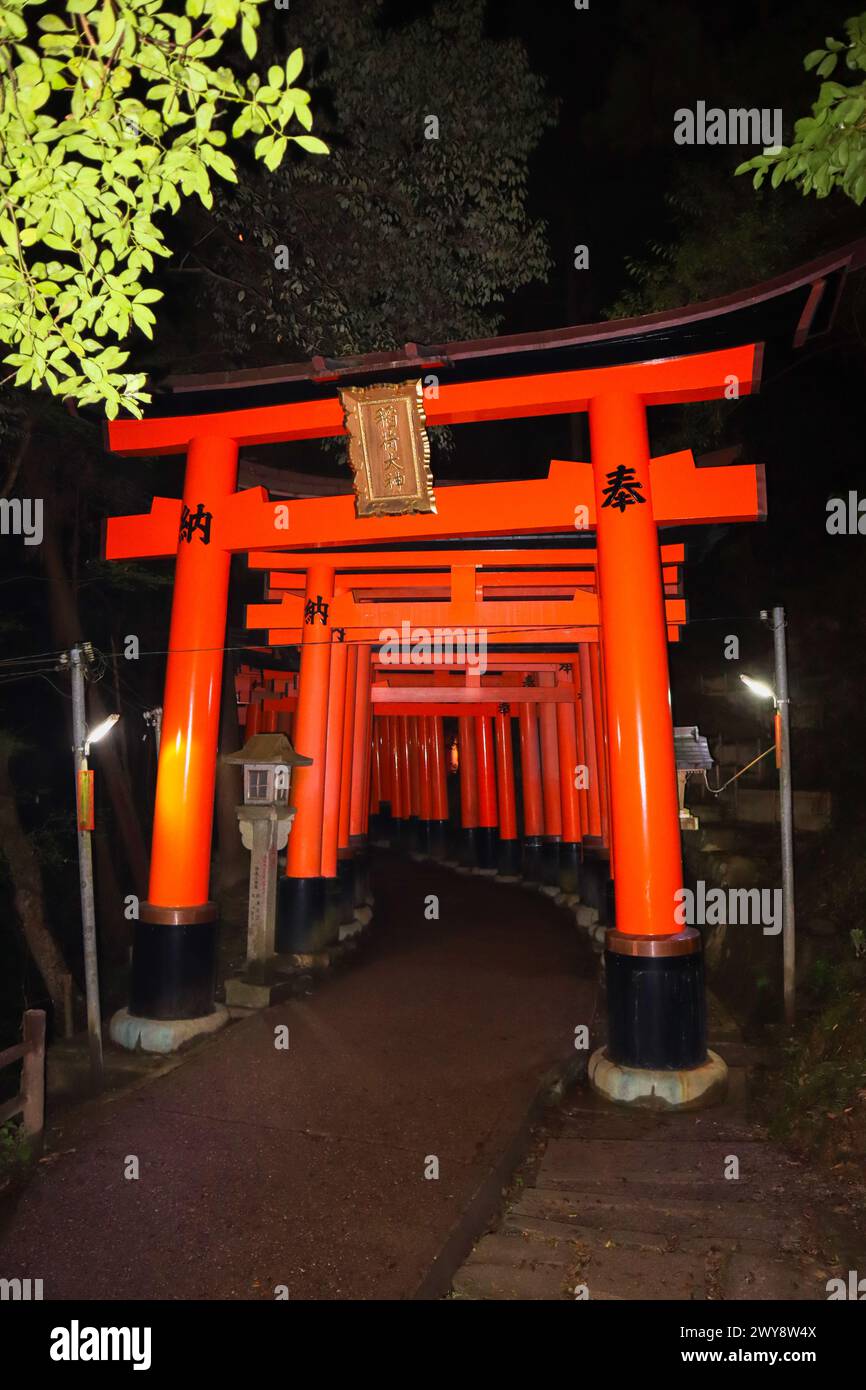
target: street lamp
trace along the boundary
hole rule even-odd
[[[84,661],[86,654],[81,646],[75,646],[70,653],[70,665],[72,681],[72,711],[80,890],[83,935],[87,1018],[92,1081],[95,1089],[101,1089],[104,1075],[102,1044],[92,858],[91,834],[94,827],[93,789],[93,775],[87,764],[91,744],[101,741],[120,719],[117,713],[111,714],[88,732],[86,726],[84,682]]]
[[[788,1025],[793,1024],[795,1015],[795,911],[793,845],[793,796],[790,745],[790,709],[785,631],[785,609],[779,605],[769,613],[766,609],[761,612],[762,620],[771,621],[774,637],[775,689],[763,681],[741,673],[740,679],[756,698],[773,699],[775,714],[774,722],[776,757],[776,765],[779,771],[783,904],[783,987],[785,1018]]]

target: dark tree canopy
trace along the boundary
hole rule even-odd
[[[185,228],[188,243],[166,275],[167,286],[194,285],[193,298],[206,326],[199,341],[181,343],[176,333],[190,321],[183,311],[159,353],[183,371],[199,365],[238,365],[284,357],[356,353],[397,344],[489,335],[501,324],[504,296],[546,276],[550,268],[544,224],[527,210],[529,160],[556,109],[531,69],[522,43],[485,35],[485,0],[442,0],[407,18],[404,6],[390,16],[381,0],[301,0],[287,11],[275,10],[261,27],[262,60],[280,61],[284,49],[302,45],[317,127],[333,153],[321,161],[288,158],[274,174],[248,163],[237,187],[224,187],[214,214],[192,209]]]

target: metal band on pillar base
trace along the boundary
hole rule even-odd
[[[478,865],[478,829],[474,827],[464,827],[459,827],[458,836],[458,862],[460,867],[471,869]]]
[[[351,923],[354,919],[355,893],[355,867],[354,856],[351,849],[338,851],[337,878],[341,926]]]
[[[389,826],[392,819],[392,804],[390,800],[381,800],[379,803],[379,815],[381,824],[385,827]]]
[[[609,862],[597,855],[585,854],[581,869],[580,886],[581,904],[596,913],[595,921],[602,923],[607,922],[609,905],[607,887],[609,876]]]
[[[317,949],[323,950],[336,943],[339,939],[342,920],[343,901],[342,886],[338,875],[324,877],[325,887],[325,915],[324,938],[323,944]]]
[[[559,892],[559,862],[561,838],[559,835],[545,835],[542,839],[541,862],[541,885],[544,890],[550,890],[552,895]]]
[[[446,861],[450,856],[449,833],[449,822],[445,819],[434,819],[429,822],[429,849],[430,857],[439,861]]]
[[[374,843],[389,844],[393,832],[392,809],[390,801],[380,800],[378,812],[370,815],[369,820],[369,834]]]
[[[364,835],[351,836],[350,842],[353,855],[354,879],[354,903],[356,908],[372,905],[372,897],[370,863],[370,849],[368,837]]]
[[[578,894],[580,885],[581,847],[578,842],[562,840],[560,844],[559,853],[558,882],[560,890],[567,895]]]
[[[541,836],[526,836],[522,843],[522,876],[530,883],[540,882],[542,874],[542,850],[543,842]]]
[[[418,818],[415,824],[415,843],[412,853],[413,857],[420,860],[430,858],[430,853],[431,821],[426,818]]]
[[[497,877],[506,882],[516,882],[521,875],[521,843],[517,838],[506,839],[500,838],[497,847]]]
[[[492,875],[496,873],[497,867],[497,850],[498,832],[496,826],[480,826],[475,829],[477,860],[475,867],[479,873]]]
[[[277,954],[310,954],[323,950],[328,943],[328,926],[326,916],[326,880],[322,877],[283,877],[278,884],[276,942]]]
[[[192,907],[167,908],[143,902],[135,929],[129,1007],[116,1012],[110,1024],[111,1039],[120,1046],[133,1050],[139,1047],[146,1052],[171,1053],[195,1036],[217,1030],[229,1022],[226,1007],[214,1003],[216,973],[217,907],[210,902]]]
[[[716,1102],[726,1093],[727,1069],[722,1059],[707,1049],[704,967],[701,936],[693,927],[668,936],[630,935],[609,929],[606,939],[605,962],[609,1042],[590,1059],[589,1077],[594,1089],[610,1100],[652,1108],[694,1108]]]
[[[413,854],[419,851],[421,839],[420,827],[421,823],[419,817],[413,814],[406,818],[403,824],[403,838],[402,847],[408,854]]]

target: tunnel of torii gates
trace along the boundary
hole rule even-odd
[[[247,624],[262,662],[239,667],[236,680],[245,733],[284,729],[312,764],[294,769],[290,800],[297,809],[278,895],[277,952],[308,953],[327,948],[351,908],[370,832],[440,858],[449,858],[446,718],[459,730],[459,856],[466,865],[545,880],[581,897],[606,921],[607,1048],[595,1056],[595,1085],[622,1099],[663,1071],[686,1074],[689,1098],[718,1085],[720,1061],[707,1051],[701,936],[674,918],[683,873],[667,650],[687,618],[681,587],[682,545],[660,543],[659,528],[756,521],[765,514],[762,470],[750,464],[698,468],[689,449],[651,458],[646,411],[657,406],[743,396],[758,389],[762,345],[751,338],[706,351],[668,352],[677,335],[657,316],[635,322],[661,330],[618,335],[636,361],[609,359],[602,366],[568,367],[579,330],[428,350],[407,344],[406,357],[385,363],[382,354],[297,374],[277,404],[111,422],[108,447],[121,455],[187,455],[182,499],[155,497],[148,515],[110,518],[106,534],[107,559],[176,558],[148,893],[135,929],[129,1007],[114,1018],[111,1035],[127,1046],[162,1046],[166,1024],[183,1037],[215,1026],[225,1012],[214,1004],[217,910],[209,891],[218,734],[231,555],[241,551],[266,576],[265,601],[248,606]],[[553,460],[544,478],[438,487],[435,513],[358,516],[352,494],[293,499],[287,507],[258,486],[238,491],[239,448],[344,434],[343,411],[333,383],[406,379],[406,362],[437,371],[438,387],[423,403],[430,426],[588,412],[591,462]],[[737,311],[794,294],[794,344],[806,341],[821,303],[855,261],[848,252],[710,310],[703,318],[741,332]],[[417,648],[417,632],[484,634],[486,670],[472,651]],[[278,648],[299,649],[297,676],[275,660]],[[191,387],[245,384],[237,378],[188,379]],[[701,308],[691,310],[691,348]]]

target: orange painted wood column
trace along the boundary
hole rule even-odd
[[[598,580],[603,634],[604,679],[609,715],[610,814],[617,857],[615,881],[618,931],[634,935],[670,935],[680,930],[674,920],[675,894],[683,886],[677,790],[667,654],[667,636],[657,528],[654,521],[645,406],[637,395],[610,391],[590,401],[590,426],[597,519]]]
[[[177,546],[153,824],[148,899],[141,906],[134,937],[128,1016],[134,1019],[182,1020],[213,1015],[216,960],[216,905],[209,900],[211,848],[230,561],[230,553],[214,542],[210,528],[213,517],[236,488],[238,452],[234,439],[199,435],[189,442],[183,489],[183,511]],[[136,1046],[124,1036],[125,1023],[119,1023],[123,1045]]]
[[[520,702],[519,709],[520,750],[524,845],[522,857],[522,871],[525,877],[532,880],[539,880],[542,870],[541,856],[544,828],[544,820],[537,710],[537,706],[529,702]]]
[[[580,821],[580,836],[581,842],[589,833],[589,808],[588,767],[584,721],[584,713],[581,686],[581,673],[579,651],[575,651],[572,669],[574,684],[574,711],[577,757],[578,766],[581,770],[581,784],[578,788],[578,806]]]
[[[536,706],[529,702],[521,702],[519,712],[524,832],[526,837],[536,839],[541,837],[544,825],[541,780],[541,771]]]
[[[346,663],[346,679],[343,715],[341,779],[338,842],[338,850],[348,853],[350,845],[351,803],[351,794],[355,745],[355,710],[358,650],[355,645],[345,643],[347,652]]]
[[[351,923],[354,917],[355,897],[355,858],[351,845],[351,801],[354,754],[355,750],[354,735],[358,648],[354,644],[344,643],[346,654],[346,668],[342,718],[341,756],[336,866],[339,889],[339,912],[341,925]]]
[[[506,704],[497,713],[494,720],[499,821],[499,840],[497,850],[497,868],[500,876],[510,879],[517,878],[520,868],[519,842],[517,832],[517,821],[512,730],[512,719],[509,708]]]
[[[446,757],[443,720],[441,716],[432,715],[432,774],[433,796],[433,818],[445,822],[449,816]]]
[[[460,715],[458,719],[460,806],[461,823],[459,841],[460,845],[459,860],[466,867],[476,867],[478,860],[478,813],[479,809],[477,752],[476,747],[476,717]]]
[[[544,833],[547,838],[560,837],[562,833],[562,823],[560,781],[560,762],[558,745],[556,705],[546,702],[539,705],[539,718],[541,741],[542,786],[544,813]],[[553,671],[539,673],[539,685],[543,687],[554,687],[555,675]]]
[[[388,727],[389,765],[389,789],[392,814],[395,819],[403,819],[407,813],[404,806],[401,767],[399,716],[387,716]]]
[[[332,646],[330,623],[321,619],[320,606],[333,600],[334,574],[330,567],[315,565],[308,570],[305,588],[305,603],[315,605],[312,622],[305,622],[302,632],[299,681],[294,743],[297,751],[313,759],[313,766],[296,768],[292,782],[292,800],[297,809],[294,825],[288,839],[286,875],[292,878],[320,877],[322,854],[322,828],[326,758],[329,678]]]
[[[449,814],[446,755],[443,720],[441,716],[433,715],[429,717],[430,731],[430,758],[431,812],[430,851],[434,858],[443,859],[448,858],[448,826]]]
[[[432,716],[419,715],[417,719],[419,778],[419,793],[420,807],[419,812],[422,822],[429,823],[433,817],[432,754],[431,748]]]
[[[578,792],[575,782],[578,766],[577,738],[573,704],[563,702],[556,705],[558,743],[560,758],[560,780],[562,827],[562,839],[576,844],[580,838],[580,816]]]
[[[380,801],[384,800],[381,777],[382,731],[382,720],[374,719],[372,723],[371,742],[370,787],[369,785],[368,808],[369,813],[374,815],[378,813]],[[353,802],[355,783],[353,780]],[[353,825],[354,823],[354,809],[353,811]]]
[[[544,883],[551,886],[558,882],[559,859],[562,835],[561,779],[556,706],[552,703],[546,702],[539,705],[539,724],[541,748],[542,785],[544,816],[544,841],[542,849],[542,878]],[[553,671],[539,672],[538,680],[541,687],[548,688],[555,686],[556,677]]]
[[[377,813],[381,796],[379,767],[382,721],[373,721],[372,714],[370,677],[371,671],[371,649],[368,643],[357,646],[355,682],[350,825],[350,840],[366,837],[370,804]],[[370,788],[371,780],[373,784],[372,794]]]
[[[400,818],[403,824],[398,828],[402,831],[404,845],[408,846],[409,823],[413,813],[409,716],[401,715],[396,717],[395,728],[397,763],[400,791]]]
[[[610,762],[610,739],[608,706],[604,666],[604,646],[603,633],[600,632],[600,640],[597,653],[597,664],[601,718],[600,722],[603,736],[602,741],[604,756],[602,765],[603,773],[602,783],[603,797],[602,801],[605,841],[608,849],[611,878],[615,871],[615,843],[614,828],[611,809],[612,804]]]
[[[460,791],[461,809],[461,823],[464,829],[475,829],[478,824],[478,806],[477,763],[475,745],[475,722],[472,716],[460,716],[458,720]]]
[[[392,792],[393,760],[391,746],[392,718],[388,716],[382,716],[374,721],[380,732],[380,800],[390,804]]]
[[[333,642],[331,649],[330,674],[327,707],[327,731],[325,776],[323,797],[321,875],[326,878],[336,877],[337,868],[341,794],[343,771],[344,708],[346,699],[348,660],[349,650],[345,642]]]
[[[477,868],[486,873],[495,873],[497,866],[497,829],[498,819],[496,773],[496,758],[492,719],[487,715],[474,717],[478,783],[478,823],[476,841]]]
[[[496,759],[500,838],[504,840],[517,840],[517,827],[513,754],[511,731],[511,714],[500,710],[495,717]]]
[[[176,907],[199,906],[208,902],[217,745],[230,560],[230,554],[196,533],[189,540],[179,539],[175,573],[154,816],[148,902],[155,906]],[[217,512],[224,499],[236,491],[238,446],[229,438],[195,437],[189,444],[182,501],[191,514]]]
[[[495,755],[491,720],[486,716],[475,716],[475,735],[478,782],[478,826],[484,828],[496,828],[498,820],[497,807]]]
[[[596,715],[590,653],[592,644],[584,643],[579,647],[579,663],[581,687],[581,705],[585,744],[585,760],[588,772],[587,805],[588,819],[585,837],[601,844],[603,839],[601,808],[601,777],[596,730]]]
[[[558,881],[563,893],[576,894],[579,888],[580,846],[580,817],[579,794],[576,784],[578,769],[577,738],[574,703],[569,701],[556,704],[557,733],[560,762],[560,783],[562,826]],[[559,672],[556,676],[557,684],[571,683],[572,675]]]
[[[589,649],[593,714],[595,733],[600,816],[601,822],[601,841],[609,852],[611,840],[609,810],[608,740],[604,717],[604,708],[601,690],[601,661],[599,644],[590,644]]]
[[[421,773],[421,717],[411,715],[406,717],[406,728],[410,785],[410,795],[411,817],[420,818],[422,814]]]

